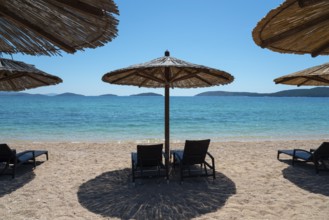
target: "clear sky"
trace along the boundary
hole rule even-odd
[[[58,85],[27,90],[26,92],[42,94],[72,92],[87,95],[114,94],[121,95],[128,95],[146,92],[155,92],[163,95],[163,89],[150,89],[131,86],[122,86],[105,83],[100,79],[105,73],[134,64],[145,62],[163,56],[165,50],[169,50],[172,56],[186,61],[211,67],[226,71],[235,77],[234,82],[228,85],[197,89],[171,89],[171,95],[178,96],[192,96],[201,92],[212,91],[261,92],[267,93],[296,88],[292,86],[282,85],[275,85],[274,78],[310,67],[328,62],[329,56],[320,56],[313,58],[309,55],[282,54],[261,48],[255,44],[252,38],[252,32],[258,21],[262,18],[271,10],[279,6],[285,0],[235,0],[168,0],[164,1],[148,0],[114,0],[118,6],[120,13],[119,17],[118,35],[115,39],[104,46],[71,54],[62,53],[62,56],[49,57],[43,56],[13,55],[14,59],[35,65],[39,69],[62,78],[64,82]]]

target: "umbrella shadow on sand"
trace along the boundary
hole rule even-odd
[[[0,175],[0,198],[15,191],[19,189],[30,182],[35,178],[35,174],[33,171],[33,165],[29,164],[25,164],[19,167],[18,167],[16,172],[16,176],[13,180],[11,175]]]
[[[299,163],[294,166],[291,165],[286,168],[282,171],[283,175],[283,177],[291,182],[300,188],[301,188],[312,193],[320,194],[325,196],[329,196],[329,182],[328,180],[329,176],[329,172],[321,171],[317,175],[316,173],[313,164]]]
[[[169,183],[162,179],[144,179],[137,182],[136,186],[131,185],[131,169],[124,169],[104,173],[79,186],[78,199],[81,205],[90,211],[101,215],[105,217],[114,217],[124,219],[188,219],[216,211],[224,206],[229,197],[236,193],[236,188],[234,182],[221,173],[216,172],[216,180],[201,178],[188,179],[180,185],[177,177],[171,178]]]

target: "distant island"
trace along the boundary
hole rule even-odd
[[[237,92],[215,91],[211,91],[200,93],[194,96],[236,96],[259,97],[329,97],[329,87],[315,87],[317,88],[305,89],[297,89],[285,90],[277,92],[271,93],[264,93],[242,92]],[[95,96],[89,96],[66,92],[68,93],[56,94],[53,93],[49,94],[32,94],[24,92],[0,92],[0,97],[3,96],[34,96],[57,97],[114,97],[119,96],[114,94],[106,94]],[[139,94],[134,94],[129,96],[164,96],[156,93],[141,93]]]
[[[141,93],[139,94],[134,94],[130,96],[163,96],[161,94],[153,93]]]
[[[84,95],[72,93],[61,93],[63,94],[54,95],[57,96],[67,96],[65,97],[69,96],[71,97],[74,96],[84,96]]]
[[[286,90],[273,93],[261,93],[241,92],[233,92],[217,91],[213,91],[205,92],[195,95],[198,96],[239,96],[260,97],[266,97],[264,96],[271,97],[329,97],[329,88],[323,87],[316,87],[318,88],[306,89],[298,89]]]
[[[112,97],[117,96],[119,95],[111,94],[104,94],[102,95],[98,95],[101,97]]]

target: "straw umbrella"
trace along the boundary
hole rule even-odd
[[[310,54],[314,57],[320,55],[329,55],[329,0],[287,0],[275,9],[271,10],[257,25],[253,30],[252,35],[255,43],[263,48],[267,48],[274,51],[284,53],[306,54]]]
[[[329,63],[325,63],[325,64],[320,65],[309,68],[290,74],[277,78],[273,81],[277,84],[281,84],[294,85],[301,86],[305,85],[310,86],[328,86],[329,84]]]
[[[169,112],[170,99],[169,88],[187,88],[208,87],[218,85],[222,85],[230,83],[234,80],[234,77],[228,73],[220,70],[190,63],[170,56],[170,52],[166,51],[164,56],[145,63],[130,66],[126,68],[120,69],[106,73],[102,78],[103,81],[114,84],[127,85],[133,85],[141,87],[156,88],[165,88],[165,143],[166,163],[167,167],[169,163],[169,145],[170,141]]]
[[[112,0],[54,0],[50,1],[46,0],[0,0],[0,51],[8,54],[19,53],[34,55],[51,55],[60,54],[61,49],[69,54],[85,48],[93,48],[101,46],[110,41],[117,36],[117,28],[118,20],[113,16],[119,14],[117,7]]]
[[[27,64],[23,62],[0,58],[0,91],[19,91],[27,89],[34,88],[42,86],[54,85],[63,82],[59,77],[48,74],[34,67],[33,65]]]

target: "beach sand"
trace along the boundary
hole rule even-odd
[[[290,149],[295,148],[308,149],[317,147],[325,140],[311,140],[305,141],[298,140],[294,141],[222,142],[211,143],[209,150],[215,158],[217,179],[213,182],[212,178],[189,178],[181,186],[176,176],[171,178],[169,184],[164,180],[160,179],[138,180],[135,186],[131,185],[130,153],[136,150],[136,142],[84,143],[55,142],[45,143],[19,142],[7,143],[18,152],[29,149],[43,149],[49,151],[49,161],[40,162],[34,170],[30,164],[19,167],[16,179],[12,179],[8,176],[0,176],[0,219],[88,219],[92,220],[101,219],[277,219],[328,219],[329,213],[329,172],[322,172],[315,174],[313,165],[299,163],[292,167],[289,156],[281,156],[288,161],[277,161],[277,149]],[[170,148],[175,149],[182,148],[183,143],[174,143]],[[38,157],[38,161],[45,161],[45,156]]]

